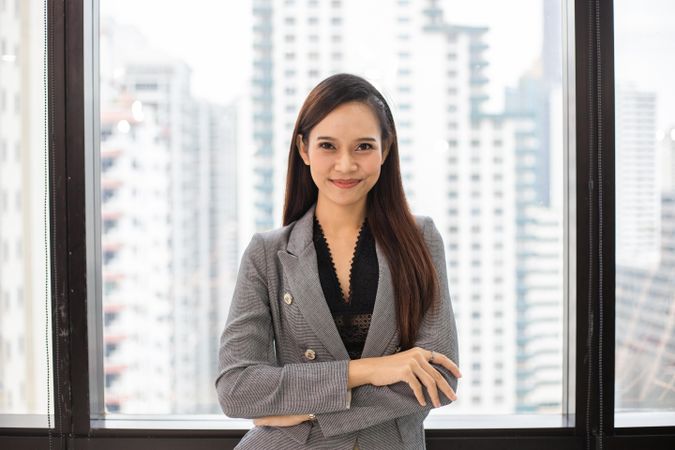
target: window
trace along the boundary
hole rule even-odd
[[[46,6],[42,1],[25,2],[4,1],[0,7],[0,86],[2,109],[0,113],[0,240],[2,251],[0,255],[0,297],[2,301],[0,317],[0,428],[9,424],[15,428],[55,426],[53,420],[48,420],[48,415],[53,413],[53,383],[49,376],[52,372],[51,307],[51,284],[48,270],[50,255],[49,209],[51,202],[49,195],[50,179],[46,169],[49,156],[45,139],[47,126],[45,104],[47,88],[45,83],[44,14]]]
[[[399,158],[412,212],[433,215],[446,242],[449,284],[458,323],[463,380],[457,403],[431,412],[425,424],[441,446],[474,439],[477,450],[522,448],[521,436],[533,448],[599,447],[611,436],[607,448],[669,448],[673,429],[651,427],[673,424],[668,386],[660,376],[668,373],[668,344],[657,332],[671,305],[658,299],[672,295],[672,277],[659,266],[675,245],[661,238],[657,266],[649,251],[623,263],[635,240],[650,249],[657,228],[663,237],[671,201],[661,191],[659,225],[653,220],[653,182],[617,184],[628,164],[631,176],[667,181],[672,124],[661,127],[661,108],[670,108],[672,93],[654,81],[669,74],[670,39],[645,34],[644,29],[667,37],[673,17],[672,6],[661,0],[635,12],[633,0],[531,0],[534,7],[514,13],[512,2],[493,0],[399,1],[392,15],[357,14],[364,2],[222,2],[197,0],[186,17],[184,5],[166,2],[158,19],[155,2],[123,0],[52,2],[46,11],[35,1],[0,0],[0,91],[6,103],[0,124],[0,188],[6,209],[0,215],[0,340],[8,336],[6,320],[38,295],[51,299],[62,323],[52,329],[45,321],[45,364],[51,361],[49,336],[64,344],[43,383],[68,390],[55,396],[60,422],[49,437],[41,428],[13,428],[48,425],[45,414],[0,410],[0,448],[107,448],[120,436],[129,450],[163,448],[169,436],[175,448],[233,448],[232,435],[245,432],[251,421],[225,418],[214,403],[210,362],[227,310],[240,253],[252,233],[278,226],[283,127],[292,127],[303,96],[321,78],[337,70],[369,74],[393,104],[415,103],[398,129],[406,154]],[[6,363],[30,352],[34,335],[11,336],[0,348],[0,404],[15,401],[34,387],[27,380],[5,385]],[[649,361],[658,373],[636,393],[626,388],[628,376],[618,366],[635,354],[634,343],[663,343],[664,354]],[[31,53],[50,57],[48,105],[54,108],[48,131],[32,79],[44,64]],[[434,77],[412,69],[405,79],[409,92],[398,92],[397,66],[388,66],[399,51],[409,52],[417,67],[437,67]],[[307,64],[309,33],[327,46],[320,55],[345,55],[322,66]],[[388,50],[352,49],[363,29],[392,30],[376,34]],[[636,197],[643,224],[616,223]],[[656,328],[640,342],[621,332],[635,322]],[[34,208],[43,176],[40,167],[49,167],[49,201]],[[37,278],[42,269],[46,288],[6,280],[6,274]],[[43,53],[44,38],[27,31],[40,30],[45,11],[52,53]],[[40,136],[54,136],[48,148],[54,158],[39,160]],[[632,151],[656,139],[659,165],[649,151]],[[275,77],[293,72],[295,94],[284,92],[290,84]],[[42,229],[44,248],[57,250],[48,256],[34,250]],[[293,32],[297,39],[275,52],[285,32]],[[27,268],[22,274],[11,267],[18,255]],[[309,5],[318,25],[306,30]],[[243,185],[254,196],[236,203]],[[18,208],[36,213],[17,223]],[[445,178],[450,172],[460,174],[451,188]],[[18,35],[31,41],[32,50],[15,39]],[[474,171],[482,180],[466,188]],[[330,17],[340,17],[340,27],[330,27]],[[213,58],[213,42],[225,58]],[[53,208],[48,228],[44,208]],[[454,101],[458,107],[450,114],[445,107]],[[457,54],[456,62],[446,62],[446,54]],[[31,123],[44,120],[39,134]],[[643,297],[646,275],[651,291]],[[615,411],[615,422],[601,420]],[[279,28],[285,16],[296,19]],[[454,146],[436,145],[452,138]],[[242,154],[246,164],[232,164]],[[33,197],[20,189],[29,184]]]
[[[616,167],[617,178],[616,209],[616,341],[615,422],[620,427],[648,424],[675,425],[675,391],[671,388],[675,375],[675,335],[668,324],[669,317],[673,317],[673,300],[675,294],[675,193],[675,94],[671,78],[665,73],[672,72],[675,65],[671,59],[659,55],[675,53],[675,34],[670,24],[675,15],[675,5],[666,1],[651,2],[649,8],[634,0],[615,1],[615,91]]]
[[[217,26],[205,9],[195,13],[205,21],[197,26],[185,21],[186,33],[157,26],[150,1],[100,0],[101,25],[101,128],[100,147],[105,163],[101,165],[101,216],[116,219],[104,221],[101,275],[107,289],[100,295],[102,306],[118,311],[100,326],[103,339],[117,340],[101,361],[103,374],[115,370],[103,387],[100,415],[221,413],[212,389],[218,337],[225,322],[239,254],[252,232],[279,226],[274,199],[283,186],[266,178],[271,170],[283,173],[284,166],[270,167],[284,149],[268,142],[234,134],[234,96],[245,91],[247,79],[218,58],[197,58],[204,45],[201,29],[219,30],[209,39],[225,43],[234,55],[245,45],[227,26]],[[515,144],[519,127],[538,130],[541,135],[561,135],[563,108],[558,102],[553,117],[542,112],[561,92],[561,33],[541,38],[538,32],[545,19],[558,28],[562,27],[562,10],[547,8],[529,12],[525,21],[511,21],[511,12],[489,17],[478,14],[486,8],[503,8],[492,1],[436,6],[453,12],[451,23],[440,14],[431,14],[427,19],[465,26],[429,28],[415,23],[407,5],[390,18],[367,15],[368,21],[338,9],[319,14],[319,1],[311,14],[303,18],[283,3],[271,10],[259,5],[247,25],[245,15],[236,20],[252,30],[252,39],[261,45],[285,44],[281,52],[259,53],[243,63],[254,67],[257,102],[250,102],[252,130],[271,130],[272,122],[293,123],[306,93],[272,77],[292,71],[317,81],[331,73],[317,64],[321,52],[300,45],[310,34],[331,47],[325,50],[351,56],[331,59],[336,71],[379,74],[382,58],[426,64],[449,60],[452,67],[424,82],[408,64],[391,68],[395,78],[378,88],[393,95],[389,103],[407,118],[395,117],[400,131],[428,121],[425,116],[440,100],[444,110],[435,126],[424,131],[458,153],[438,153],[434,177],[446,177],[451,187],[442,203],[427,211],[423,199],[434,195],[435,188],[411,160],[400,159],[413,210],[446,224],[444,239],[456,235],[459,242],[476,239],[449,254],[458,270],[458,288],[475,290],[476,303],[491,302],[496,293],[489,284],[473,283],[468,267],[487,271],[508,306],[538,292],[536,285],[503,282],[520,268],[530,267],[550,254],[534,245],[525,259],[517,257],[515,240],[523,236],[517,246],[526,246],[540,234],[562,236],[562,198],[539,201],[537,212],[518,204],[520,186],[540,190],[543,199],[551,189],[558,193],[563,165],[546,142],[537,142],[538,163],[528,172],[509,173],[520,150]],[[309,33],[303,24],[318,24],[320,17],[345,30],[383,29],[402,27],[416,47],[398,42],[392,34],[390,55],[353,47],[357,41],[349,40],[337,47],[330,41],[334,27],[312,27]],[[508,384],[522,389],[549,379],[528,354],[543,354],[542,348],[521,348],[507,341],[507,357],[533,362],[512,373]],[[222,180],[235,179],[234,165],[228,163],[240,150],[237,145],[255,149],[250,174],[224,185]],[[491,397],[484,398],[479,410],[469,406],[470,392],[445,411],[432,411],[431,415],[490,412]],[[510,96],[499,111],[471,101],[482,89],[501,99],[508,87]],[[516,229],[514,225],[527,222],[529,215],[548,214],[558,218],[550,228]],[[492,226],[479,227],[487,211],[514,224],[496,237]],[[521,408],[536,413],[545,400],[528,395],[528,405],[519,405],[514,392],[506,393],[514,415]],[[134,37],[138,38],[135,53],[163,55],[140,65],[124,45]],[[239,191],[251,192],[253,209],[229,207]],[[529,68],[540,58],[547,58],[555,83]],[[551,287],[562,284],[561,260],[555,258],[548,273]],[[485,332],[462,347],[493,347],[493,338]],[[558,372],[562,372],[562,348],[550,341],[546,357],[560,361]],[[492,176],[519,177],[517,183],[496,187],[489,183]],[[144,339],[131,324],[139,322],[158,324]],[[166,5],[162,21],[185,14],[181,7]],[[425,143],[414,131],[403,142],[412,150]],[[204,112],[193,117],[162,111],[182,111],[195,106]],[[129,255],[146,255],[143,268],[128,264]],[[499,265],[490,242],[505,242]],[[199,232],[199,220],[214,221],[213,232]],[[505,162],[496,168],[480,163],[498,156]],[[549,319],[562,323],[561,309],[551,308]],[[161,374],[162,382],[139,375],[148,371]],[[137,158],[138,166],[122,171],[130,158]],[[499,135],[499,152],[480,143],[493,143]],[[556,292],[546,291],[560,306],[563,298]],[[144,144],[160,134],[164,139],[151,146]],[[284,25],[280,29],[263,26],[277,20]],[[504,326],[511,317],[489,319]],[[561,256],[563,243],[559,237],[555,249]],[[496,191],[505,201],[495,208]],[[152,188],[138,180],[157,180]],[[492,383],[493,374],[485,372],[485,383]],[[488,81],[477,86],[472,80],[477,77]],[[463,168],[470,163],[472,171],[465,177]],[[154,308],[141,307],[152,297]],[[415,48],[435,48],[436,55]],[[170,189],[175,183],[186,187],[178,191]],[[494,30],[494,34],[483,33],[481,26]],[[129,380],[143,380],[132,389]],[[503,51],[511,56],[508,60],[498,57]],[[477,154],[465,154],[473,146]],[[496,122],[505,123],[498,132]],[[455,130],[448,140],[448,128]],[[125,223],[139,223],[132,229]]]

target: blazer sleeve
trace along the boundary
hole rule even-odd
[[[377,386],[367,384],[352,388],[352,402],[349,410],[315,414],[324,436],[328,437],[361,429],[400,417],[424,411],[428,412],[434,407],[428,394],[426,387],[421,385],[426,401],[426,406],[421,406],[408,384],[403,381],[386,386]],[[459,365],[457,331],[449,293],[444,245],[442,238],[432,219],[427,217],[423,228],[423,232],[439,276],[441,306],[436,315],[430,308],[423,320],[414,346],[442,353]],[[441,365],[433,364],[456,392],[458,381],[454,374]],[[442,407],[453,402],[439,389],[439,399]]]
[[[215,384],[220,406],[228,417],[250,419],[263,416],[334,412],[349,409],[352,391],[348,389],[348,360],[319,362],[310,364],[296,363],[279,366],[276,359],[273,327],[267,285],[267,272],[264,241],[260,233],[256,233],[243,254],[225,327],[220,338],[218,358],[218,372]]]

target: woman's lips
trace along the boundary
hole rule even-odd
[[[362,180],[355,180],[348,182],[341,181],[337,180],[331,180],[336,186],[343,189],[347,189],[355,186]]]

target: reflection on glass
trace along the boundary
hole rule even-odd
[[[378,1],[289,2],[255,1],[240,4],[194,0],[192,18],[185,20],[184,9],[164,4],[161,18],[155,14],[155,1],[101,0],[101,171],[105,402],[107,413],[220,413],[214,390],[218,338],[224,326],[241,253],[254,232],[280,227],[289,140],[300,104],[313,86],[333,72],[350,72],[365,76],[389,98],[397,126],[406,195],[416,213],[432,215],[445,240],[450,288],[458,324],[463,382],[452,410],[434,410],[431,414],[562,413],[563,342],[563,150],[561,2],[550,0],[529,0],[516,17],[512,8],[499,1],[397,1],[384,10]]]
[[[675,34],[671,25],[675,16],[675,4],[666,0],[649,1],[649,9],[636,0],[617,0],[615,5],[616,117],[616,335],[616,380],[615,401],[617,413],[674,411],[675,407],[675,87],[672,77],[674,66],[672,59],[663,56],[675,53]]]
[[[50,288],[48,254],[49,236],[48,217],[45,138],[46,114],[44,76],[44,6],[42,0],[0,1],[0,414],[47,414],[48,402],[48,371],[51,365],[51,330],[46,322],[50,316]]]

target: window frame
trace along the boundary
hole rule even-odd
[[[429,448],[444,448],[471,440],[472,448],[501,450],[531,448],[565,449],[597,446],[601,441],[609,449],[671,449],[675,434],[675,427],[614,428],[614,260],[615,256],[614,201],[614,145],[613,0],[564,0],[570,14],[566,27],[570,31],[567,57],[573,72],[566,74],[569,124],[565,137],[571,165],[566,177],[567,191],[573,195],[565,212],[565,221],[571,218],[566,239],[568,243],[567,275],[574,275],[575,285],[568,290],[569,309],[568,328],[575,333],[567,353],[575,364],[570,385],[568,426],[559,428],[425,429]],[[54,351],[55,399],[54,428],[0,428],[0,446],[18,449],[51,448],[108,449],[122,445],[127,449],[167,448],[214,449],[233,448],[246,431],[234,429],[181,429],[97,428],[91,395],[100,391],[89,373],[96,373],[95,354],[96,331],[88,326],[92,316],[101,312],[87,306],[87,295],[96,284],[87,268],[100,263],[91,261],[93,250],[87,247],[87,235],[93,231],[86,221],[87,206],[86,187],[92,185],[91,161],[86,156],[86,145],[95,135],[94,122],[96,78],[90,70],[96,56],[92,47],[94,27],[86,18],[97,17],[96,0],[49,0],[48,5],[49,98],[50,175],[52,182],[50,220],[53,231],[52,254],[52,314]]]

